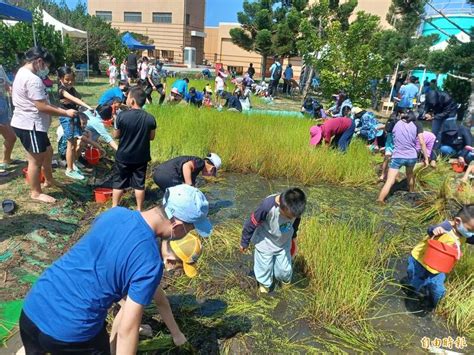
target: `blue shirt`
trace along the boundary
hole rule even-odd
[[[117,302],[127,295],[135,302],[145,306],[150,304],[162,277],[163,267],[160,253],[154,232],[145,221],[139,212],[116,206],[97,217],[91,228],[73,248],[53,264],[42,274],[25,299],[23,310],[42,332],[58,340],[66,342],[82,342],[90,340],[98,334],[104,325],[108,310],[114,302]]]
[[[92,140],[97,141],[99,137],[103,137],[102,138],[106,143],[110,143],[113,139],[105,127],[102,118],[97,114],[98,115],[89,114],[88,117],[88,121],[86,126],[86,130],[92,133]]]
[[[188,83],[185,81],[181,79],[176,81],[172,84],[172,90],[173,88],[177,89],[180,94],[184,97],[188,90]]]
[[[287,67],[285,70],[284,74],[284,78],[287,80],[289,80],[293,78],[293,69],[291,67]]]
[[[122,101],[125,97],[125,96],[119,87],[116,87],[109,89],[103,93],[98,102],[99,105],[103,105],[108,103],[117,98]]]
[[[419,88],[414,84],[412,83],[408,83],[410,84],[405,85],[400,88],[399,95],[401,98],[400,103],[399,101],[398,107],[403,108],[412,108],[413,106],[413,100],[417,97]]]
[[[191,93],[187,93],[184,97],[184,99],[186,102],[190,102],[192,98],[194,99],[194,102],[198,102],[203,100],[204,98],[204,94],[202,92],[196,91],[194,97],[194,98],[189,94]]]

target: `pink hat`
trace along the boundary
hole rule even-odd
[[[310,141],[310,145],[314,145],[314,146],[320,143],[322,136],[322,128],[319,126],[315,125],[310,128],[310,137],[311,135]]]

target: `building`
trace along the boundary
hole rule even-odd
[[[234,69],[239,73],[246,72],[248,65],[252,62],[256,70],[256,77],[260,77],[261,73],[261,56],[253,52],[248,52],[233,44],[229,33],[232,28],[240,27],[240,23],[221,23],[216,27],[205,27],[206,37],[204,43],[204,58],[209,64],[222,63],[226,69]],[[391,4],[391,0],[358,0],[358,6],[353,13],[355,14],[359,11],[363,11],[377,15],[381,18],[381,26],[385,28],[390,27],[385,18]],[[292,58],[284,62],[293,64],[295,77],[299,77],[301,69],[302,62],[300,58]],[[269,57],[268,68],[272,61]],[[317,0],[312,0],[311,3]]]
[[[123,32],[129,31],[145,35],[152,39],[156,48],[154,56],[166,62],[183,63],[185,48],[191,47],[196,49],[196,63],[201,65],[204,55],[204,38],[205,0],[162,0],[158,1],[138,0],[131,1],[127,0],[88,0],[88,10],[89,14],[98,16],[110,22],[112,26]]]

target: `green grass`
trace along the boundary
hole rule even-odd
[[[322,147],[315,148],[309,147],[309,129],[313,122],[306,119],[270,117],[257,115],[248,117],[238,113],[222,112],[211,110],[199,110],[189,107],[152,107],[148,110],[157,118],[157,137],[152,146],[152,159],[161,162],[176,156],[186,154],[202,156],[212,151],[220,155],[223,160],[224,168],[228,171],[247,173],[255,173],[268,178],[285,178],[308,184],[324,181],[348,185],[369,185],[375,180],[374,162],[373,157],[368,153],[364,143],[354,139],[347,153],[343,154],[336,150]]]

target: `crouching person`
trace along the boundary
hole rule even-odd
[[[20,334],[27,354],[59,354],[72,352],[80,354],[110,354],[111,349],[106,328],[107,313],[112,304],[126,298],[115,322],[112,345],[116,344],[116,352],[122,354],[136,354],[140,324],[144,308],[154,299],[165,323],[168,327],[176,345],[181,345],[187,341],[175,321],[170,307],[160,286],[163,270],[182,267],[187,275],[191,277],[197,274],[195,265],[200,253],[201,245],[198,237],[185,234],[194,229],[202,236],[209,236],[212,228],[207,218],[209,204],[201,191],[188,185],[180,185],[167,190],[163,202],[163,207],[156,207],[144,212],[134,211],[120,207],[113,208],[98,216],[87,233],[63,256],[49,267],[40,277],[26,297],[20,319]]]
[[[278,195],[272,195],[264,199],[256,211],[251,214],[250,219],[245,222],[242,234],[240,248],[241,252],[245,252],[248,248],[251,240],[255,246],[254,259],[254,270],[255,276],[259,284],[259,289],[261,293],[268,293],[274,286],[274,279],[284,284],[290,284],[292,276],[292,265],[291,252],[292,240],[296,237],[301,215],[303,214],[306,204],[306,197],[303,191],[298,188],[291,188]]]

